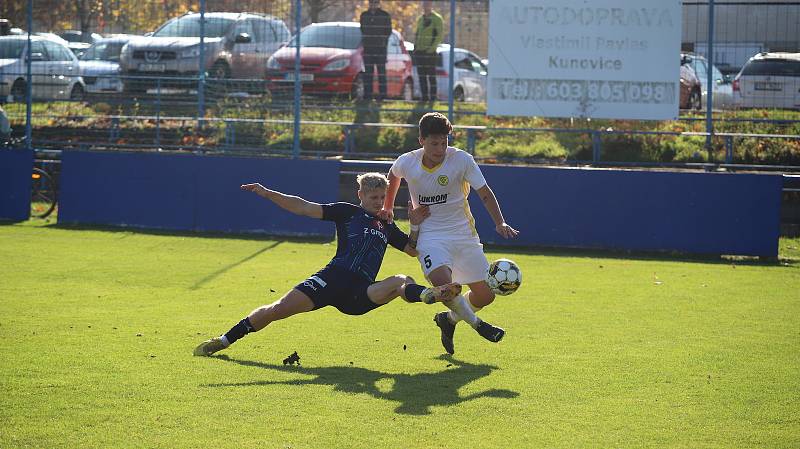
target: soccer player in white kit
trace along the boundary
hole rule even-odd
[[[457,282],[470,288],[465,294],[445,303],[452,311],[435,314],[434,320],[441,331],[442,344],[448,353],[454,354],[453,338],[456,322],[465,320],[486,339],[497,343],[504,337],[504,330],[483,321],[473,313],[493,302],[495,295],[486,282],[488,266],[468,203],[469,187],[475,189],[494,222],[496,231],[505,238],[515,238],[519,232],[505,222],[497,200],[471,155],[448,145],[448,136],[453,131],[449,120],[441,113],[426,113],[419,122],[419,141],[422,147],[399,156],[390,169],[387,193],[381,217],[391,220],[393,216],[393,205],[402,178],[406,178],[413,207],[429,206],[430,216],[419,225],[418,257],[424,274],[434,286]]]

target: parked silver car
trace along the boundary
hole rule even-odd
[[[87,92],[91,94],[114,93],[122,92],[123,87],[120,75],[119,61],[122,48],[135,36],[129,35],[121,35],[112,37],[100,39],[85,51],[79,60],[80,72],[85,84]]]
[[[78,30],[67,30],[59,33],[59,37],[68,42],[67,45],[79,59],[88,49],[91,45],[102,38],[101,34],[90,32],[82,32]]]
[[[734,100],[737,107],[750,108],[773,108],[800,109],[800,53],[765,53],[754,55],[745,65],[733,81]]]
[[[454,51],[454,78],[453,95],[455,101],[486,102],[486,82],[489,70],[479,56],[468,50],[456,47]],[[448,99],[449,77],[448,72],[449,68],[450,48],[449,44],[443,44],[437,47],[437,64],[436,68],[437,80],[437,96],[439,100],[444,101]],[[417,70],[415,66],[413,70],[414,90],[414,98],[421,98],[421,94]],[[413,52],[413,43],[405,42],[406,49]]]
[[[200,39],[201,15],[197,13],[188,13],[165,23],[150,36],[142,37],[132,40],[123,48],[120,61],[125,91],[132,93],[142,93],[159,87],[191,89],[197,86],[196,78],[202,67],[211,79],[219,80],[230,79],[263,79],[267,60],[279,48],[290,39],[290,34],[284,22],[270,16],[251,13],[232,13],[217,12],[205,14],[204,33],[204,62],[200,63]]]
[[[70,99],[81,100],[85,97],[85,87],[79,72],[79,63],[74,54],[63,44],[37,36],[31,36],[31,82],[32,98],[36,100]],[[27,66],[26,62],[27,48],[27,35],[0,36],[0,100],[25,101],[27,86]]]
[[[715,65],[711,67],[713,82],[712,94],[713,102],[713,109],[729,109],[734,107],[732,83],[729,79],[722,75]],[[682,64],[686,64],[693,70],[701,85],[701,100],[700,109],[705,108],[707,104],[708,82],[708,63],[705,57],[690,53],[682,54]]]

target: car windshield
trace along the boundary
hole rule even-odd
[[[123,42],[114,42],[112,43],[104,43],[96,44],[91,47],[81,56],[80,60],[92,60],[119,61],[121,50],[125,43]]]
[[[357,49],[361,42],[361,35],[360,28],[354,27],[330,26],[312,26],[303,30],[300,35],[301,47],[321,47],[330,48]],[[290,47],[296,47],[297,36],[295,36],[289,44]]]
[[[713,79],[716,80],[722,80],[725,78],[724,77],[720,71],[716,66],[712,66]]]
[[[159,37],[200,37],[200,16],[188,16],[173,20],[167,23],[155,32],[152,36]],[[205,17],[205,29],[204,31],[205,37],[220,37],[224,36],[229,28],[235,21],[232,19],[217,17]]]
[[[0,59],[20,59],[22,51],[25,46],[25,40],[12,39],[0,41]]]
[[[783,76],[800,77],[800,61],[785,60],[779,59],[764,59],[762,60],[754,60],[746,64],[742,71],[742,75],[761,76]]]
[[[83,42],[82,36],[78,34],[72,33],[67,33],[60,35],[61,38],[71,42]]]

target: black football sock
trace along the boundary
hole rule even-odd
[[[252,325],[249,320],[249,318],[245,318],[238,323],[234,326],[226,333],[224,335],[228,342],[228,344],[231,344],[238,340],[242,338],[247,334],[255,331]]]
[[[404,290],[404,295],[407,302],[421,302],[421,296],[420,298],[421,293],[425,290],[424,286],[416,284],[407,284]]]

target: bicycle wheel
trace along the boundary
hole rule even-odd
[[[57,203],[57,195],[54,181],[50,175],[45,171],[39,168],[33,168],[32,177],[31,206],[31,217],[45,218],[51,214],[55,208]]]

